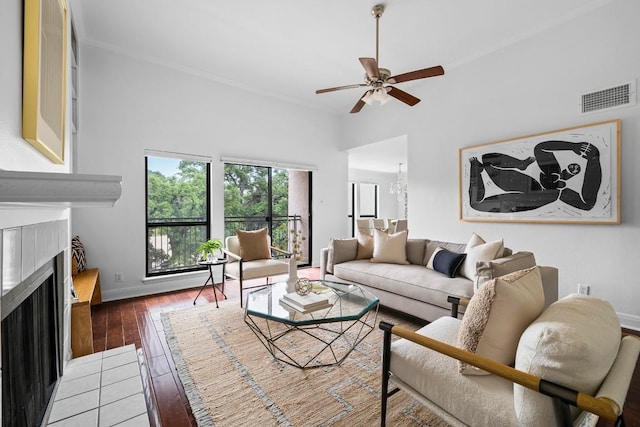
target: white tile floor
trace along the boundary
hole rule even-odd
[[[69,362],[57,390],[47,425],[53,427],[105,427],[109,426],[132,427],[149,427],[149,422],[136,350],[134,344],[74,359]]]

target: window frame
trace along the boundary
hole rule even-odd
[[[195,264],[187,267],[161,271],[154,271],[150,270],[150,261],[149,257],[151,245],[149,234],[150,228],[157,228],[162,226],[177,227],[181,226],[186,227],[190,226],[197,227],[205,226],[207,239],[211,239],[211,224],[212,220],[211,203],[211,193],[212,189],[211,176],[211,170],[212,162],[210,157],[189,155],[181,153],[153,152],[145,149],[145,257],[145,278],[171,275],[189,272],[205,270],[208,266]],[[205,206],[206,217],[204,221],[189,222],[183,221],[150,222],[148,209],[149,195],[149,164],[148,166],[149,157],[161,157],[175,159],[179,161],[188,161],[206,163],[206,208]]]

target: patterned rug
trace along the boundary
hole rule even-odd
[[[243,320],[243,312],[236,301],[224,301],[217,310],[214,304],[180,310],[161,315],[167,340],[181,380],[199,426],[379,426],[382,332],[376,327],[339,366],[302,370],[274,360]],[[401,392],[389,399],[387,426],[447,426],[424,407]],[[381,312],[377,318],[409,326],[406,321]],[[291,345],[305,347],[297,336]]]

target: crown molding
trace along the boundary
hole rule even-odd
[[[0,205],[9,206],[22,206],[26,205],[50,207],[113,207],[120,197],[122,192],[122,176],[31,172],[13,171],[0,171]]]

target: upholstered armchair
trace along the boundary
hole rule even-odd
[[[297,276],[296,271],[297,267],[295,259],[291,253],[272,246],[270,237],[264,229],[255,231],[246,231],[238,230],[236,236],[228,236],[225,240],[225,246],[223,250],[228,260],[225,269],[225,276],[238,280],[240,284],[240,303],[243,308],[243,290],[264,285],[251,286],[247,289],[244,285],[244,280],[267,278],[265,285],[269,285],[269,277],[288,274],[287,281],[295,280]]]
[[[366,234],[371,235],[373,231],[373,220],[370,218],[361,218],[356,220],[357,224],[357,230],[361,232]]]
[[[614,422],[616,426],[624,426],[623,409],[628,389],[640,352],[640,339],[622,334],[616,313],[607,301],[575,294],[559,300],[536,316],[539,296],[519,298],[510,293],[510,300],[520,300],[515,307],[503,306],[493,301],[488,319],[478,322],[477,309],[489,300],[497,301],[506,292],[495,282],[495,288],[485,294],[484,303],[479,305],[475,293],[462,319],[444,316],[415,332],[403,327],[381,322],[380,327],[384,332],[382,377],[381,426],[385,425],[388,398],[399,391],[408,393],[449,424],[455,426],[484,426],[489,425],[543,427],[554,426],[595,426],[600,417]],[[531,323],[527,318],[520,326],[515,314],[523,309],[536,317]],[[475,347],[469,348],[464,337],[476,338]],[[496,353],[496,349],[505,343],[508,348],[506,354]]]

